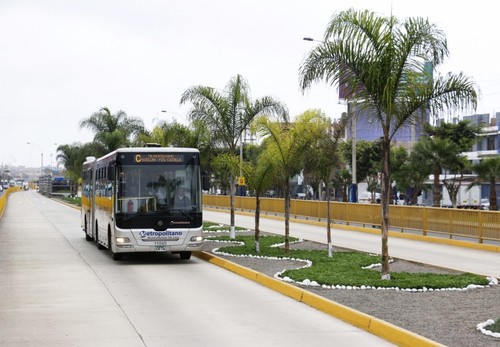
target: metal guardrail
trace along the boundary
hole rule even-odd
[[[391,205],[389,209],[389,222],[391,230],[414,231],[427,235],[432,233],[447,235],[450,239],[457,238],[473,239],[482,244],[485,240],[500,241],[500,212],[494,211],[473,210],[411,206]],[[381,227],[381,209],[379,204],[363,204],[335,202],[330,202],[330,217],[332,223],[341,223],[375,227]],[[294,218],[304,218],[322,220],[327,220],[327,205],[326,201],[298,200],[292,199],[291,203],[290,216]],[[271,198],[261,198],[260,207],[262,213],[281,215],[284,213],[284,206],[283,199]],[[230,197],[221,195],[203,195],[203,205],[230,208]],[[235,197],[235,208],[245,210],[255,210],[255,197]]]

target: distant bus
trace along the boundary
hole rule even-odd
[[[137,147],[118,149],[100,158],[88,157],[83,165],[82,180],[82,192],[81,225],[87,241],[95,241],[98,248],[110,250],[113,260],[120,260],[124,254],[142,252],[167,252],[180,254],[181,259],[189,259],[193,251],[199,251],[202,247],[202,193],[199,150],[190,148]]]

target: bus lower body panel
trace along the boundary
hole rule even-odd
[[[201,229],[175,229],[163,231],[156,231],[152,229],[134,230],[125,230],[116,228],[111,241],[111,252],[116,253],[158,252],[167,252],[176,253],[197,251],[201,251],[203,242]]]

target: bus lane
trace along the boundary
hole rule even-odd
[[[71,346],[164,346],[168,345],[191,346],[203,344],[207,346],[274,346],[278,345],[301,346],[308,344],[346,346],[370,345],[385,346],[393,345],[386,341],[260,285],[197,258],[182,260],[176,255],[157,253],[124,257],[123,261],[113,261],[108,250],[98,250],[94,241],[86,241],[80,226],[80,212],[34,192],[28,191],[11,194],[4,216],[0,220],[0,345]]]

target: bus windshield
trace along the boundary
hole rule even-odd
[[[115,207],[117,213],[137,214],[138,213],[163,213],[167,211],[181,211],[185,214],[201,212],[201,193],[199,178],[199,166],[191,164],[173,165],[146,165],[137,164],[133,165],[120,165],[117,169],[117,178],[116,203]]]

